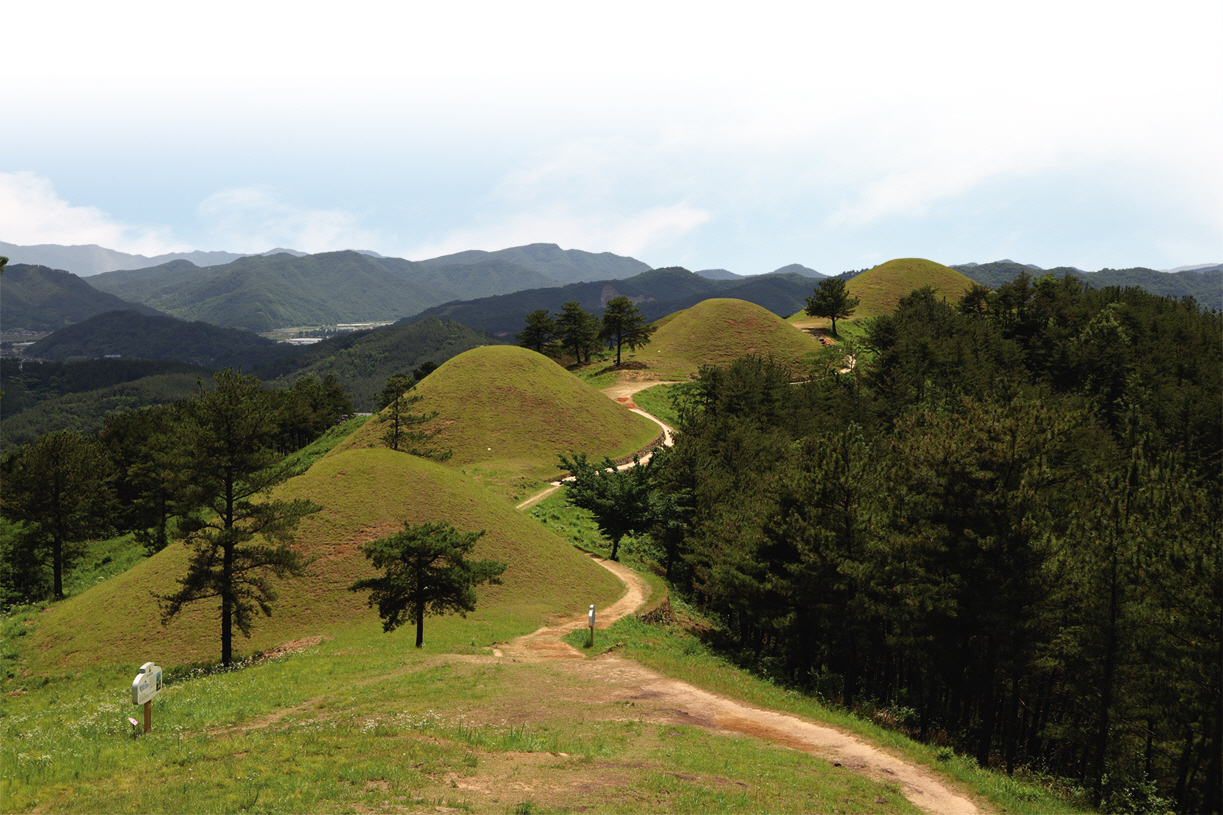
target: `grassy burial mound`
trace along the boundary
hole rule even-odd
[[[470,350],[448,361],[419,384],[414,391],[423,398],[412,410],[439,413],[434,425],[442,429],[435,443],[454,452],[447,464],[470,471],[478,469],[481,479],[497,490],[522,496],[534,481],[556,477],[557,454],[585,450],[593,457],[630,455],[649,444],[658,434],[658,426],[612,401],[543,355],[515,346],[487,346]],[[387,425],[372,420],[348,442],[350,446],[378,445]]]
[[[820,347],[812,337],[795,329],[781,318],[760,306],[738,299],[710,299],[661,320],[650,344],[638,350],[632,359],[645,362],[660,379],[685,379],[696,374],[703,365],[724,366],[745,354],[769,357],[789,365],[797,371],[806,368],[805,358]]]
[[[838,331],[842,330],[840,324],[891,313],[895,310],[900,300],[914,290],[929,286],[941,297],[945,297],[949,303],[957,302],[974,281],[954,269],[932,261],[918,258],[907,258],[889,261],[857,275],[847,282],[846,287],[849,294],[860,298],[860,302],[851,318],[838,321]],[[830,319],[807,316],[803,310],[788,319],[792,324],[805,329],[828,329],[831,325]]]
[[[534,630],[543,620],[578,615],[592,603],[606,605],[623,593],[618,581],[577,549],[449,467],[386,449],[358,449],[333,453],[278,489],[277,497],[308,498],[323,505],[324,511],[308,517],[300,526],[295,547],[309,563],[304,576],[281,581],[272,616],[256,618],[249,641],[235,632],[235,651],[242,655],[314,635],[342,636],[355,628],[381,631],[377,611],[366,606],[366,595],[346,589],[357,578],[376,575],[359,546],[400,530],[404,521],[446,520],[462,531],[486,530],[472,556],[507,562],[503,585],[478,587],[478,608],[464,620],[456,615],[425,620],[426,647],[463,650],[474,639],[477,648]],[[168,594],[185,571],[188,550],[181,543],[173,545],[131,569],[41,613],[29,636],[25,669],[36,675],[54,675],[95,664],[139,664],[152,658],[164,666],[217,659],[220,649],[219,601],[199,601],[163,628],[154,594]],[[413,631],[400,630],[386,636],[410,649]]]

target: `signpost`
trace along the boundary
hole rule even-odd
[[[594,633],[596,616],[595,607],[593,604],[589,606],[588,618],[589,616],[589,626],[590,632],[589,647],[593,648],[594,644]]]
[[[144,706],[144,718],[143,729],[146,734],[151,730],[151,707],[152,701],[162,689],[162,668],[149,661],[140,667],[140,671],[134,679],[132,685],[132,704]]]

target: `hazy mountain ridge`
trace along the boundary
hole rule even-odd
[[[962,264],[950,267],[961,272],[974,281],[991,289],[1010,282],[1022,271],[1034,279],[1050,274],[1060,278],[1068,274],[1078,278],[1094,288],[1117,287],[1137,287],[1156,295],[1174,297],[1192,296],[1204,307],[1223,310],[1223,273],[1218,265],[1194,267],[1177,271],[1161,271],[1140,267],[1125,269],[1104,269],[1094,272],[1086,272],[1073,267],[1060,267],[1045,269],[1008,260],[1002,260],[983,264]]]
[[[429,308],[412,320],[433,316],[456,320],[464,325],[496,335],[511,334],[521,330],[527,314],[538,309],[560,311],[564,303],[576,300],[588,311],[598,314],[609,299],[622,295],[634,300],[645,317],[651,321],[711,297],[730,297],[755,303],[781,316],[786,316],[805,306],[805,298],[811,295],[817,280],[790,273],[755,276],[738,280],[713,280],[677,266],[652,270],[628,278],[569,284],[565,286],[527,290],[499,296],[452,302]]]
[[[651,266],[636,259],[607,252],[593,253],[575,249],[563,250],[556,244],[538,243],[494,251],[470,250],[420,261],[421,265],[433,267],[444,266],[468,266],[491,260],[508,262],[536,272],[562,284],[626,278],[649,270]]]

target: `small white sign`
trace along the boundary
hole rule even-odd
[[[134,679],[132,685],[132,702],[136,705],[141,705],[151,701],[162,690],[162,668],[150,661],[140,667],[140,672]]]
[[[596,614],[594,605],[590,605],[588,614],[589,618],[589,627],[593,630],[595,627]]]

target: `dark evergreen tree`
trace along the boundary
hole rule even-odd
[[[598,318],[583,309],[577,301],[563,303],[563,310],[555,315],[556,337],[564,349],[573,355],[577,363],[590,362],[591,353],[598,345],[600,326]]]
[[[232,663],[232,641],[234,625],[248,638],[256,611],[269,616],[276,593],[269,576],[300,575],[304,566],[289,545],[300,520],[322,508],[306,500],[273,500],[267,497],[271,489],[291,476],[273,447],[280,429],[277,406],[270,393],[260,390],[257,378],[227,369],[215,375],[215,388],[208,390],[201,381],[198,394],[188,406],[186,419],[178,429],[185,449],[191,504],[199,508],[180,521],[177,532],[191,550],[186,575],[178,580],[179,590],[160,597],[164,623],[173,619],[187,604],[218,597],[221,621],[221,660],[226,667]]]
[[[806,313],[810,316],[830,318],[832,322],[832,335],[837,335],[836,320],[851,317],[861,299],[848,293],[845,280],[838,278],[826,278],[818,283],[813,296],[807,299]]]
[[[631,351],[648,344],[657,327],[647,322],[637,306],[625,296],[619,296],[609,301],[604,308],[600,334],[600,338],[616,349],[616,365],[621,365],[621,349],[627,344]]]
[[[416,525],[405,522],[403,532],[365,544],[362,550],[375,569],[385,571],[383,576],[358,580],[349,586],[350,591],[369,591],[369,605],[378,607],[385,632],[391,632],[409,620],[416,625],[416,648],[422,648],[424,617],[454,611],[464,616],[476,606],[475,586],[484,583],[498,584],[508,565],[492,560],[467,560],[482,532],[461,533],[448,523],[432,522]]]
[[[3,511],[6,518],[25,524],[19,539],[28,552],[19,556],[26,561],[49,562],[52,570],[52,593],[55,599],[63,599],[63,578],[79,554],[79,543],[101,536],[110,527],[109,513],[113,492],[113,472],[103,450],[95,438],[68,431],[56,431],[42,436],[32,444],[19,448],[4,459],[3,466]]]
[[[527,317],[525,326],[522,331],[514,336],[519,345],[542,354],[547,353],[557,336],[558,328],[548,309],[539,309],[531,312]]]

